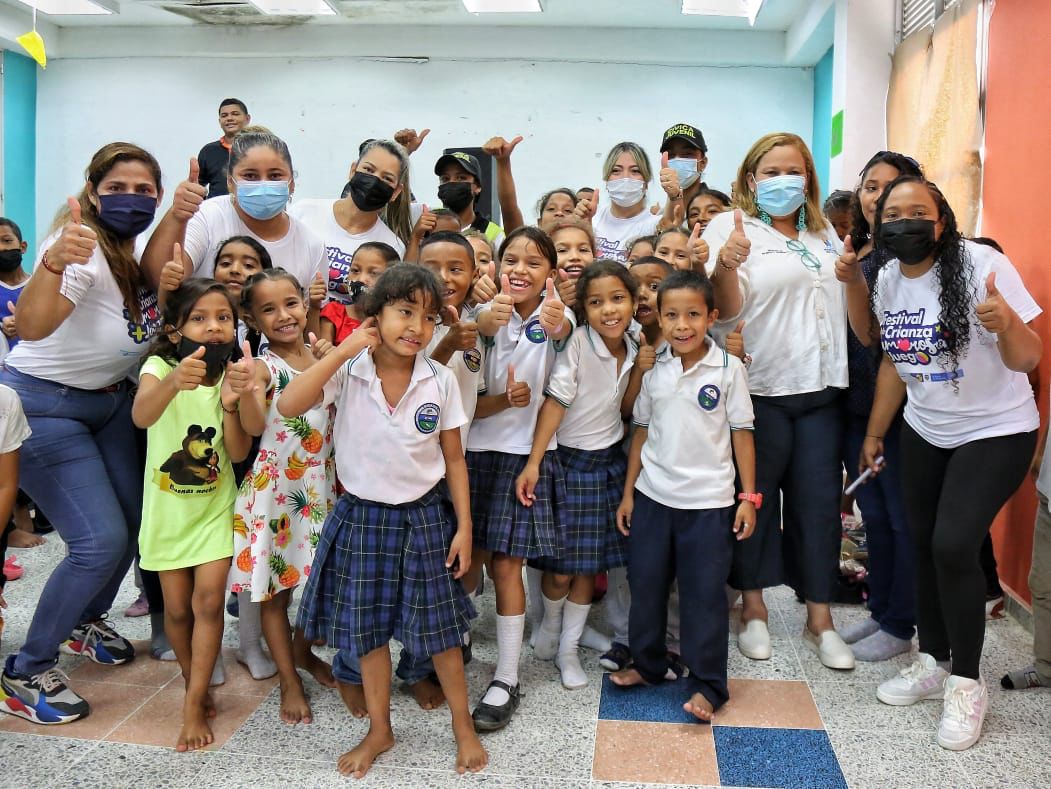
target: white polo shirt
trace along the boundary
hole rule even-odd
[[[709,339],[708,353],[689,370],[683,371],[680,356],[663,358],[643,377],[642,386],[634,407],[634,424],[649,429],[642,450],[642,470],[635,486],[647,496],[666,506],[678,509],[714,509],[733,505],[735,470],[732,454],[731,430],[752,430],[754,417],[748,386],[748,376],[740,360],[728,354]]]
[[[946,348],[940,338],[941,330],[937,265],[918,278],[903,277],[899,261],[893,259],[880,270],[874,304],[881,331],[881,345],[906,385],[907,397],[904,420],[927,442],[943,448],[952,448],[979,439],[1032,431],[1039,428],[1039,416],[1027,375],[1005,367],[998,351],[998,336],[982,329],[973,309],[987,298],[986,278],[994,272],[998,291],[1026,324],[1042,313],[1009,260],[992,248],[964,240],[964,244],[972,265],[969,288],[975,294],[970,313],[970,343],[954,370],[947,370],[940,356]]]
[[[604,450],[620,441],[624,433],[621,405],[637,350],[634,342],[625,334],[626,357],[618,374],[617,361],[601,337],[586,324],[577,328],[570,337],[565,348],[557,355],[545,394],[553,398],[567,409],[556,434],[557,444],[583,450]]]
[[[439,441],[440,431],[460,428],[467,422],[456,380],[452,372],[421,354],[416,356],[409,386],[399,403],[392,408],[386,401],[371,355],[365,349],[339,369],[328,385],[339,389],[334,398],[337,409],[333,439],[338,476],[348,492],[363,499],[394,505],[410,502],[422,497],[445,476],[446,467]]]
[[[462,401],[462,406],[467,420],[461,428],[461,442],[466,449],[470,425],[476,409],[478,397],[486,392],[483,370],[484,354],[483,338],[479,335],[475,348],[454,352],[445,366],[451,370],[457,381]],[[449,331],[449,326],[437,325],[431,341],[425,350],[425,354],[430,357],[434,350]],[[475,313],[464,307],[465,313],[462,317],[466,320],[476,320]]]
[[[486,343],[485,382],[486,389],[493,394],[506,392],[508,365],[514,365],[516,381],[528,383],[532,392],[528,407],[507,409],[488,417],[474,420],[469,433],[467,448],[471,451],[495,451],[523,455],[530,454],[538,414],[544,399],[544,392],[556,355],[556,342],[550,341],[538,318],[544,302],[541,302],[531,314],[523,319],[516,310],[512,311],[510,322]],[[564,316],[575,326],[574,316],[570,308],[564,308]],[[547,449],[555,449],[556,443],[553,437]]]
[[[800,252],[788,248],[789,239],[757,218],[744,215],[744,228],[751,245],[750,255],[737,270],[743,306],[739,315],[722,315],[712,331],[721,344],[738,321],[745,320],[744,342],[752,361],[747,373],[752,395],[779,396],[820,391],[829,387],[844,388],[848,387],[846,301],[843,287],[835,278],[834,267],[843,246],[828,223],[824,233],[801,232],[798,239],[820,264],[820,272],[807,269]],[[729,211],[713,216],[702,237],[711,249],[707,270],[709,276],[718,277],[723,271],[716,272],[718,254],[734,228],[734,212]]]

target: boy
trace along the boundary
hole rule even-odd
[[[620,686],[661,683],[670,667],[665,640],[668,596],[673,580],[678,583],[681,596],[692,604],[681,609],[681,654],[689,673],[690,696],[683,708],[705,722],[728,700],[727,669],[728,622],[725,613],[725,584],[730,568],[734,533],[739,541],[751,536],[761,498],[755,491],[753,412],[743,365],[707,337],[708,326],[717,319],[710,280],[695,271],[679,271],[667,276],[657,291],[658,322],[671,354],[659,359],[644,379],[634,407],[635,426],[623,499],[617,513],[618,528],[629,536],[628,574],[632,599],[629,630],[634,667],[615,672],[611,681]],[[736,455],[742,491],[735,513],[734,459]]]

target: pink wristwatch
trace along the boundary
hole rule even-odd
[[[745,493],[743,492],[738,494],[738,499],[742,501],[748,501],[754,504],[757,511],[761,508],[763,500],[763,495],[760,493]]]

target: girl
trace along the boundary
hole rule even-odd
[[[626,247],[627,258],[626,258],[628,265],[633,264],[641,258],[654,256],[656,237],[655,235],[644,235],[629,241]]]
[[[399,253],[395,248],[384,242],[372,241],[360,244],[353,254],[346,276],[335,287],[338,294],[321,309],[321,338],[335,345],[341,344],[361,323],[363,318],[359,304],[365,292],[375,284],[379,277],[388,267],[399,260]]]
[[[572,217],[578,201],[573,191],[565,187],[554,189],[541,197],[537,204],[537,218],[538,224],[544,224]]]
[[[298,418],[282,419],[275,407],[287,383],[315,363],[315,355],[328,345],[322,341],[313,350],[302,342],[307,310],[299,282],[282,269],[270,269],[252,276],[244,286],[241,302],[247,322],[269,342],[254,363],[255,388],[240,403],[241,426],[251,435],[262,435],[256,459],[240,488],[234,515],[234,562],[228,581],[232,593],[250,595],[250,605],[262,604],[262,629],[280,677],[282,721],[311,723],[312,715],[296,666],[310,670],[322,684],[334,685],[330,671],[311,651],[300,630],[291,638],[287,612],[293,591],[308,577],[322,523],[335,504],[335,482],[331,448],[331,400],[321,402]],[[248,606],[239,606],[244,618]]]
[[[879,686],[876,696],[886,704],[907,705],[928,698],[944,698],[937,740],[944,749],[963,750],[977,742],[988,705],[988,692],[979,671],[985,625],[985,579],[979,559],[981,545],[996,514],[1023,480],[1034,455],[1039,417],[1026,374],[1037,366],[1043,345],[1030,323],[1041,312],[1008,259],[993,249],[961,238],[952,210],[937,186],[920,177],[905,175],[888,184],[877,204],[874,231],[877,249],[886,249],[886,262],[878,268],[870,302],[879,325],[883,355],[860,465],[878,472],[886,434],[904,400],[904,424],[901,429],[901,475],[906,512],[915,551],[919,654],[913,665]]]
[[[566,689],[583,688],[588,682],[577,652],[592,600],[596,573],[626,564],[625,540],[617,531],[613,517],[623,492],[626,460],[620,445],[623,436],[622,403],[637,349],[626,333],[632,321],[637,282],[621,264],[611,261],[598,261],[590,264],[575,284],[587,324],[576,329],[563,352],[559,353],[545,392],[529,459],[514,483],[519,501],[526,508],[532,507],[541,464],[552,437],[557,438],[557,454],[566,476],[567,505],[561,557],[543,557],[531,562],[544,571],[542,585],[544,614],[534,646],[535,655],[543,659],[554,659]]]
[[[477,729],[488,732],[505,727],[519,704],[518,668],[525,621],[525,594],[521,567],[526,559],[559,555],[561,523],[556,503],[565,501],[564,479],[554,449],[554,438],[548,443],[534,490],[536,500],[528,509],[517,502],[513,482],[522,471],[533,447],[533,436],[545,386],[555,358],[556,342],[568,336],[574,325],[571,311],[561,302],[552,279],[557,269],[557,254],[549,237],[535,227],[523,227],[511,233],[500,247],[500,293],[478,314],[479,332],[491,338],[486,363],[486,388],[490,394],[479,399],[468,441],[467,461],[470,472],[476,544],[492,553],[493,578],[497,597],[497,637],[499,653],[494,679],[472,715]]]
[[[678,227],[673,227],[656,235],[654,256],[663,260],[677,270],[688,270],[692,268],[688,244],[690,237],[685,231]]]
[[[207,719],[216,713],[207,690],[222,642],[224,589],[232,552],[230,516],[236,493],[231,463],[245,459],[252,443],[238,416],[239,401],[253,390],[253,363],[249,355],[235,364],[229,362],[236,343],[236,306],[224,286],[211,279],[192,279],[171,294],[164,310],[164,326],[141,370],[132,415],[135,425],[147,431],[147,465],[144,485],[143,526],[139,539],[141,568],[159,572],[165,605],[165,629],[181,668],[186,688],[182,727],[175,746],[179,752],[204,748],[214,740]]]
[[[712,217],[730,208],[730,198],[721,191],[702,186],[698,192],[689,202],[687,210],[687,230],[691,232],[699,226],[702,234]]]
[[[585,269],[594,259],[595,240],[590,226],[570,216],[570,218],[546,223],[542,228],[547,232],[555,246],[558,259],[559,278],[557,283],[560,296],[567,307],[576,307],[576,281],[583,273]]]
[[[470,243],[474,250],[475,262],[475,280],[484,273],[488,271],[489,264],[493,261],[495,255],[495,251],[492,244],[481,231],[476,230],[472,228],[461,233]]]
[[[598,196],[597,191],[591,200],[594,212],[592,223],[597,243],[596,251],[599,257],[608,257],[624,263],[627,259],[627,242],[631,239],[654,232],[661,218],[648,211],[646,200],[647,186],[652,177],[652,169],[646,153],[636,142],[620,142],[612,148],[604,163],[603,176],[611,203],[594,209]]]
[[[452,371],[419,353],[430,343],[442,304],[441,284],[429,270],[414,264],[401,264],[386,271],[366,297],[364,309],[369,321],[344,344],[292,380],[277,403],[282,417],[296,418],[320,401],[328,388],[338,403],[334,442],[338,475],[346,491],[325,524],[297,619],[309,639],[324,637],[330,646],[350,650],[359,657],[370,727],[365,739],[338,760],[343,775],[365,776],[377,756],[395,745],[390,716],[391,666],[389,640],[396,636],[415,657],[431,656],[450,709],[458,748],[456,770],[478,772],[488,760],[469,718],[460,641],[474,612],[458,580],[471,566],[471,523],[467,472],[460,440],[460,428],[466,421]],[[447,499],[438,491],[444,475],[455,512],[455,530],[449,517]]]

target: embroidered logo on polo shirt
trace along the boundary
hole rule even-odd
[[[418,408],[415,414],[415,423],[417,428],[421,433],[428,434],[433,433],[437,428],[439,423],[440,407],[434,403],[425,403]]]
[[[476,348],[469,348],[463,352],[463,357],[466,367],[472,372],[478,372],[481,365],[481,352]]]
[[[698,402],[701,408],[707,411],[713,411],[718,405],[721,398],[721,393],[719,388],[713,384],[708,384],[701,387],[698,392]]]
[[[543,343],[547,341],[548,337],[545,331],[541,325],[539,319],[534,319],[525,326],[524,333],[528,340],[537,344]]]

